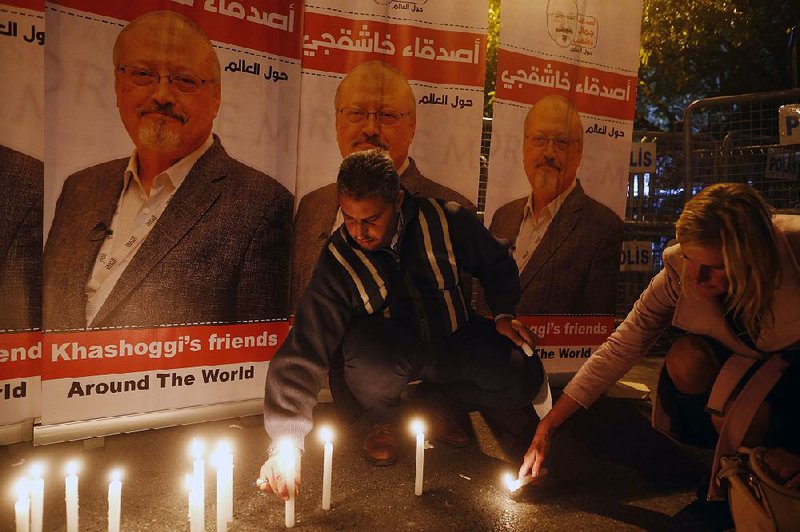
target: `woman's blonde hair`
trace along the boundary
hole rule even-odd
[[[756,190],[746,185],[735,183],[722,183],[708,186],[687,202],[676,224],[676,236],[681,245],[721,245],[725,270],[729,285],[724,307],[739,319],[753,340],[757,339],[760,329],[772,322],[771,304],[780,281],[780,264],[777,234],[772,222],[772,209]]]

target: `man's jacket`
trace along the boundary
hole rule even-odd
[[[330,357],[339,346],[351,320],[371,315],[401,320],[415,331],[420,341],[436,340],[451,334],[470,319],[470,303],[460,284],[461,273],[466,272],[480,279],[488,303],[494,314],[513,314],[520,295],[518,271],[506,248],[494,238],[475,216],[457,204],[436,199],[415,197],[406,192],[402,206],[402,225],[395,250],[386,248],[372,251],[361,249],[343,225],[328,239],[309,284],[299,303],[293,327],[289,335],[270,364],[266,382],[264,410],[266,430],[272,438],[289,437],[299,449],[312,425],[311,412],[329,365]]]

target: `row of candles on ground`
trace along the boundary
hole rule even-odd
[[[15,511],[17,532],[42,532],[44,482],[42,464],[34,464],[27,475],[17,481]],[[233,518],[233,456],[230,444],[223,441],[218,444],[211,457],[216,469],[217,531],[225,531]],[[200,440],[192,439],[191,449],[193,471],[184,478],[188,494],[190,532],[205,531],[205,461],[203,457],[204,445]],[[285,503],[285,527],[290,528],[295,525],[295,497],[293,487],[295,482],[296,460],[295,450],[291,442],[285,441],[278,444],[278,465],[289,489],[289,498]],[[65,479],[65,489],[67,532],[78,532],[78,462],[72,461],[67,464],[67,475]],[[319,432],[324,445],[322,504],[323,510],[329,510],[331,503],[333,432],[329,427],[322,427]],[[120,470],[113,470],[108,489],[108,532],[120,532],[122,474]],[[412,431],[416,436],[415,469],[415,495],[420,496],[423,492],[425,429],[422,420],[414,420],[411,424]],[[508,491],[515,491],[532,480],[530,477],[515,480],[510,473],[503,478]]]
[[[296,453],[292,442],[286,440],[277,442],[277,461],[279,470],[288,488],[289,496],[285,503],[285,528],[291,528],[295,526],[295,495],[294,490],[296,466]],[[323,463],[322,510],[329,510],[331,503],[332,462],[333,450],[333,432],[330,427],[324,426],[319,429],[320,438],[324,444]],[[425,427],[421,420],[414,419],[411,424],[411,431],[416,434],[416,449],[415,460],[416,464],[415,495],[422,496],[423,486]],[[267,481],[263,479],[257,479],[257,485]]]
[[[42,532],[44,492],[43,465],[37,463],[30,467],[27,475],[19,479],[15,485],[15,519],[17,532]],[[233,457],[231,447],[227,442],[220,442],[211,457],[217,469],[217,530],[223,531],[227,529],[227,524],[233,520]],[[191,446],[193,458],[193,475],[187,475],[186,483],[189,494],[190,523],[192,532],[204,530],[205,468],[202,442],[194,439]],[[66,532],[79,532],[78,461],[70,461],[66,466],[65,489],[66,513]],[[113,470],[108,488],[108,532],[119,532],[121,513],[122,472],[118,470]]]
[[[226,531],[228,523],[233,522],[233,458],[231,445],[224,441],[219,443],[211,456],[212,463],[216,466],[216,525],[218,531]],[[204,445],[199,439],[192,439],[191,450],[193,461],[193,472],[185,476],[185,483],[188,493],[190,532],[201,532],[205,530],[205,461],[203,457]]]
[[[15,509],[16,532],[42,532],[43,520],[44,492],[43,465],[36,463],[29,468],[28,474],[17,481],[15,487],[16,496]],[[65,478],[65,498],[66,504],[67,532],[78,532],[79,519],[78,514],[79,501],[78,492],[78,462],[72,461],[67,464],[67,474]],[[115,469],[111,474],[111,479],[108,490],[108,532],[119,532],[120,524],[122,477],[121,471]]]
[[[290,528],[295,526],[295,497],[293,488],[295,481],[295,465],[296,456],[294,447],[290,441],[280,441],[278,445],[278,466],[289,490],[289,497],[285,504],[285,527]],[[319,434],[324,444],[323,469],[322,507],[325,511],[330,509],[332,468],[333,438],[332,430],[328,427],[321,427]],[[416,419],[411,422],[411,431],[416,435],[415,466],[415,495],[421,496],[423,492],[425,438],[425,426],[421,420]],[[516,491],[533,480],[529,475],[519,480],[509,473],[504,476],[504,483],[507,489],[512,492]],[[265,482],[262,478],[256,482]]]

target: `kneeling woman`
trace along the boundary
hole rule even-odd
[[[744,444],[775,447],[773,469],[786,485],[799,487],[800,481],[800,304],[800,216],[776,215],[754,189],[745,185],[725,183],[708,186],[687,203],[675,227],[678,244],[664,250],[664,268],[653,279],[622,324],[590,358],[568,384],[551,412],[542,419],[520,469],[520,477],[530,472],[536,477],[547,455],[554,431],[581,407],[587,408],[647,352],[666,327],[673,325],[686,332],[669,349],[658,385],[658,400],[669,421],[668,431],[680,440],[694,445],[714,446],[723,418],[705,412],[710,392],[724,362],[734,354],[763,359],[780,352],[789,365],[752,420]]]

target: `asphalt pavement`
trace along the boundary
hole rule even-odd
[[[362,420],[348,426],[336,420],[330,403],[317,406],[316,419],[330,419],[335,429],[331,510],[321,510],[323,444],[309,436],[302,464],[303,489],[296,502],[296,530],[570,530],[689,530],[680,510],[691,502],[709,463],[710,452],[680,445],[653,430],[649,424],[650,400],[603,397],[591,410],[577,414],[556,436],[548,465],[551,474],[539,485],[511,495],[500,480],[503,473],[517,471],[520,451],[504,435],[494,433],[477,413],[470,416],[477,439],[466,448],[455,450],[432,440],[425,452],[424,493],[415,496],[414,435],[404,438],[400,458],[394,466],[376,467],[366,464],[361,446],[367,427]],[[36,460],[45,464],[44,531],[65,531],[64,467],[69,458],[80,460],[80,531],[106,530],[108,473],[116,466],[124,470],[122,497],[122,530],[189,530],[184,476],[193,469],[189,449],[192,438],[200,438],[210,446],[225,438],[234,446],[234,519],[228,531],[277,530],[284,526],[284,503],[273,496],[260,493],[252,485],[265,456],[267,440],[258,416],[117,435],[100,439],[33,447],[29,442],[0,448],[0,530],[14,530],[14,502],[11,492],[12,483]],[[215,531],[215,473],[210,464],[206,467],[206,530]],[[626,378],[652,388],[659,360],[647,359]]]

